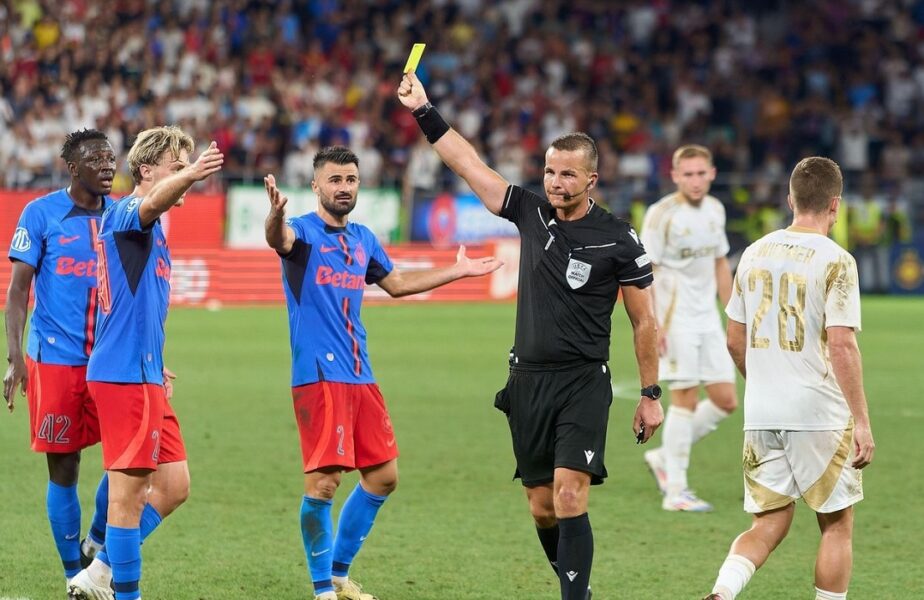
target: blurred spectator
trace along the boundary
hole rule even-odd
[[[887,247],[897,243],[909,243],[912,239],[912,232],[910,220],[907,211],[907,202],[902,198],[893,190],[889,198],[886,211],[885,224],[884,243]]]
[[[752,208],[740,207],[740,213],[775,215],[786,192],[777,185],[799,158],[809,154],[831,155],[841,162],[849,192],[865,173],[897,190],[924,171],[924,31],[919,3],[900,0],[873,2],[686,2],[667,0],[612,3],[583,0],[447,0],[413,3],[372,1],[262,0],[1,0],[0,9],[0,176],[6,186],[60,185],[67,178],[63,163],[54,156],[62,133],[81,127],[103,127],[122,154],[139,130],[166,123],[182,124],[202,146],[214,138],[226,154],[225,182],[259,182],[266,169],[275,168],[301,186],[311,179],[304,158],[320,145],[346,142],[361,154],[364,184],[398,187],[444,186],[444,172],[434,175],[414,145],[421,135],[407,111],[396,110],[394,92],[407,51],[416,40],[429,44],[418,73],[446,117],[509,179],[530,187],[541,187],[543,152],[551,137],[575,129],[589,131],[601,146],[601,200],[626,213],[633,198],[656,198],[667,179],[671,148],[694,141],[713,148],[720,173],[717,194],[754,187]],[[911,221],[921,212],[919,195],[907,195]],[[734,184],[721,180],[733,172],[745,173]]]
[[[862,178],[858,196],[853,197],[849,203],[848,219],[850,248],[856,259],[861,291],[883,293],[888,289],[888,247],[883,243],[886,230],[882,200],[876,192],[873,179],[869,174]]]

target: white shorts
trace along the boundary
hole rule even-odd
[[[745,431],[743,458],[744,482],[744,510],[752,514],[785,507],[801,497],[811,509],[820,513],[831,513],[848,507],[863,499],[861,471],[849,466],[853,459],[853,427],[838,431],[779,431],[753,430]]]
[[[659,360],[659,379],[666,382],[669,389],[685,389],[695,387],[701,384],[724,383],[735,383],[735,366],[727,349],[725,334],[719,330],[708,332],[685,332],[667,333],[667,353]]]

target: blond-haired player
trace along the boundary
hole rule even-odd
[[[135,185],[132,193],[109,207],[102,216],[97,243],[98,304],[96,342],[89,359],[86,379],[99,416],[103,461],[109,477],[109,497],[105,543],[105,566],[99,553],[89,567],[76,575],[69,586],[69,597],[75,600],[100,600],[112,598],[108,585],[110,576],[115,600],[136,600],[141,597],[141,542],[166,516],[186,500],[189,488],[189,474],[185,446],[177,418],[169,402],[172,389],[169,371],[164,368],[165,323],[169,305],[171,258],[160,216],[183,203],[188,188],[222,169],[223,156],[214,142],[191,164],[189,157],[195,147],[192,138],[176,126],[166,126],[141,131],[128,153],[128,163]]]
[[[874,445],[862,380],[862,362],[855,335],[861,324],[857,269],[853,257],[827,237],[838,211],[843,184],[840,167],[828,158],[808,157],[797,163],[790,180],[789,204],[795,213],[792,226],[761,238],[744,252],[735,278],[733,295],[727,307],[729,352],[746,381],[744,405],[744,450],[745,510],[754,514],[752,527],[734,540],[708,600],[732,600],[787,534],[794,515],[794,501],[801,497],[816,513],[822,535],[815,566],[816,600],[846,599],[852,564],[853,505],[863,498],[860,470],[873,460]]]
[[[701,512],[712,510],[712,506],[698,497],[688,486],[687,473],[692,445],[716,428],[737,406],[734,367],[725,347],[725,339],[716,296],[726,305],[731,292],[731,274],[726,256],[729,246],[725,232],[725,211],[721,202],[708,193],[716,174],[711,152],[703,146],[686,145],[674,152],[671,175],[677,190],[654,203],[646,212],[640,237],[655,266],[654,290],[656,311],[660,327],[659,350],[661,356],[659,378],[668,384],[671,402],[665,420],[661,447],[645,452],[644,457],[663,495],[662,508],[666,510]],[[706,399],[698,401],[700,385],[705,388]]]

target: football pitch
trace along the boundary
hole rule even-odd
[[[521,486],[511,480],[514,466],[506,422],[491,404],[506,375],[506,357],[513,338],[514,305],[430,305],[410,303],[364,309],[374,369],[390,409],[401,451],[399,486],[383,509],[350,574],[382,600],[555,599],[559,588],[540,548]],[[147,600],[303,600],[312,598],[297,521],[302,492],[301,462],[289,389],[288,334],[285,307],[220,310],[172,309],[168,322],[167,365],[178,374],[174,403],[186,440],[192,479],[192,497],[144,544],[143,589]],[[616,309],[611,362],[614,388],[606,460],[610,476],[606,484],[592,489],[590,509],[596,544],[592,581],[595,599],[695,599],[708,592],[733,537],[748,526],[749,518],[741,509],[741,415],[739,411],[693,449],[690,484],[717,509],[711,514],[666,514],[630,429],[638,385],[627,319],[620,304]],[[877,451],[874,463],[864,473],[866,500],[857,507],[851,598],[924,598],[924,510],[921,505],[924,416],[924,300],[865,297],[863,303],[863,331],[859,336]],[[45,515],[45,458],[28,450],[28,409],[24,398],[18,398],[15,413],[0,415],[0,598],[51,600],[65,598],[64,580]],[[813,598],[813,563],[819,535],[812,512],[800,502],[791,534],[752,580],[742,599]],[[85,533],[101,468],[99,447],[84,452],[80,490]],[[356,475],[345,476],[337,507],[356,483]]]

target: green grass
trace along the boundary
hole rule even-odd
[[[366,308],[373,363],[399,435],[401,480],[354,565],[353,575],[383,600],[555,599],[558,589],[538,544],[520,484],[511,481],[513,462],[506,422],[492,406],[494,394],[504,383],[514,315],[513,305],[407,305]],[[298,526],[302,482],[300,456],[288,389],[289,363],[285,310],[279,307],[219,311],[173,309],[168,323],[168,364],[179,376],[174,404],[186,438],[192,476],[191,500],[161,526],[144,547],[144,598],[178,600],[311,599]],[[694,599],[708,591],[732,539],[750,523],[741,509],[740,412],[694,449],[690,483],[717,507],[713,514],[667,514],[660,510],[658,496],[629,429],[634,402],[621,397],[613,403],[607,456],[609,483],[592,490],[590,511],[596,543],[593,583],[598,599]],[[924,453],[924,412],[919,395],[924,383],[921,300],[865,298],[861,344],[878,454],[865,476],[866,500],[857,507],[852,598],[921,598],[924,581],[920,458]],[[45,458],[28,450],[28,410],[23,398],[14,413],[0,416],[0,598],[63,599],[64,582],[44,512]],[[811,598],[814,555],[819,536],[812,513],[801,504],[789,537],[753,579],[743,599]],[[617,307],[612,364],[614,383],[634,390],[636,378],[625,316]],[[87,525],[101,465],[98,447],[85,452],[80,490]],[[341,501],[356,480],[347,475],[338,497]]]

